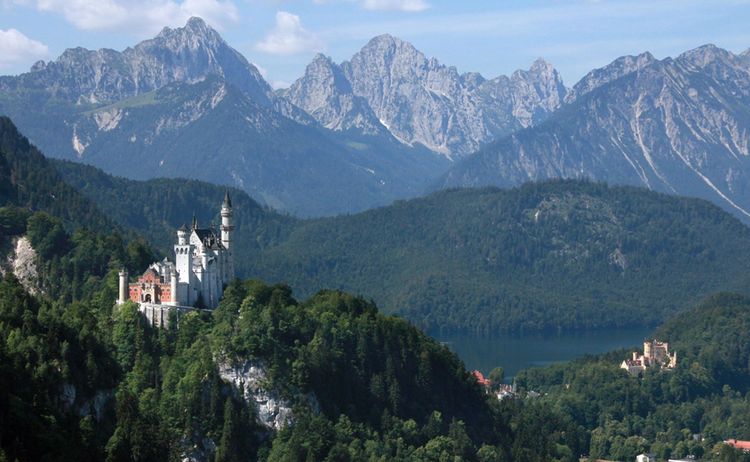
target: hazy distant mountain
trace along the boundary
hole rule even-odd
[[[324,55],[318,54],[308,66],[303,77],[297,80],[284,94],[293,104],[305,111],[325,127],[332,130],[354,130],[369,135],[388,134],[387,129],[382,125],[364,98],[354,94],[350,83],[344,74],[341,68]]]
[[[638,70],[653,63],[655,59],[648,51],[637,56],[624,56],[617,59],[605,67],[593,70],[586,75],[578,82],[574,86],[568,93],[565,98],[566,102],[571,102],[579,97],[592,91],[606,84]]]
[[[0,79],[0,114],[10,115],[28,137],[50,156],[92,164],[114,174],[132,178],[187,177],[240,187],[270,206],[304,216],[352,212],[389,203],[396,199],[417,196],[449,166],[447,160],[423,148],[412,148],[396,141],[385,129],[352,133],[325,130],[314,119],[288,101],[277,97],[255,68],[199,18],[191,18],[185,27],[174,29],[165,28],[157,37],[122,51],[73,49],[65,52],[57,61],[36,64],[30,73]]]
[[[687,52],[674,59],[656,60],[648,54],[618,59],[610,65],[589,74],[571,91],[570,102],[540,125],[515,133],[488,146],[453,167],[440,186],[516,185],[531,180],[560,177],[573,178],[587,177],[611,183],[639,185],[660,191],[706,198],[733,212],[747,221],[750,217],[750,60],[711,45],[707,45]]]
[[[196,17],[189,19],[185,27],[173,29],[165,28],[153,39],[147,40],[121,52],[109,49],[89,50],[82,48],[67,49],[57,60],[48,63],[40,62],[33,66],[31,72],[15,77],[0,77],[0,89],[4,92],[36,90],[43,90],[52,96],[71,102],[96,104],[115,101],[152,91],[174,82],[195,82],[209,75],[219,75],[261,104],[269,105],[272,91],[257,69],[238,52],[229,46],[219,35],[201,19]]]
[[[410,145],[419,144],[453,158],[465,155],[497,137],[542,121],[561,104],[567,92],[557,71],[543,60],[536,61],[528,71],[517,71],[510,77],[501,76],[488,81],[476,73],[459,74],[455,68],[443,65],[433,58],[427,58],[409,43],[387,34],[374,38],[349,60],[337,65],[328,58],[317,55],[304,74],[284,95],[293,103],[306,111],[326,127],[336,130],[359,129],[366,133],[386,129],[402,142]]]

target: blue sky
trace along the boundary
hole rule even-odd
[[[202,16],[234,47],[262,69],[268,81],[277,86],[284,86],[301,75],[315,52],[324,52],[338,62],[347,59],[375,35],[389,33],[409,41],[428,56],[433,56],[443,63],[456,66],[460,72],[477,71],[488,77],[512,73],[515,69],[527,68],[536,57],[543,57],[559,69],[567,85],[571,86],[590,69],[602,66],[622,55],[650,51],[658,58],[672,56],[705,43],[712,43],[737,53],[750,47],[750,0],[717,1],[671,0],[472,1],[410,0],[0,0],[0,74],[15,74],[26,71],[37,59],[53,60],[67,47],[123,49],[155,34],[164,26],[179,27],[192,15]]]

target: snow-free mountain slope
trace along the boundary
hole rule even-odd
[[[0,89],[5,92],[34,89],[48,91],[52,96],[71,102],[96,104],[116,101],[155,90],[173,82],[195,82],[209,75],[221,76],[261,104],[269,105],[272,90],[255,67],[221,38],[219,34],[201,19],[195,17],[190,19],[184,27],[172,29],[166,27],[154,38],[140,43],[121,52],[109,49],[89,50],[82,48],[67,49],[57,60],[48,63],[38,62],[30,72],[16,77],[0,77]]]
[[[586,177],[615,184],[637,185],[660,191],[709,199],[747,221],[750,217],[750,66],[747,60],[711,44],[687,52],[674,59],[652,60],[646,55],[641,55],[642,66],[630,66],[634,71],[621,76],[622,63],[609,67],[612,75],[600,75],[597,79],[605,83],[599,86],[584,83],[581,88],[594,87],[559,110],[541,125],[513,134],[490,145],[453,167],[442,182],[441,186],[516,185],[527,181],[561,177],[568,178]]]
[[[382,35],[372,39],[349,60],[337,65],[324,56],[316,56],[303,75],[285,94],[290,101],[304,110],[326,127],[336,130],[358,129],[363,133],[370,133],[383,127],[404,144],[420,145],[454,159],[470,153],[495,138],[542,121],[561,104],[567,91],[557,71],[543,60],[537,60],[528,71],[517,71],[510,77],[503,76],[488,80],[476,73],[459,74],[456,68],[443,65],[434,58],[428,58],[411,44],[390,35]]]
[[[51,156],[95,165],[110,173],[130,178],[185,177],[240,187],[267,205],[302,216],[324,215],[353,212],[421,194],[448,166],[448,160],[419,146],[413,148],[395,140],[359,97],[339,98],[340,107],[352,104],[352,119],[344,119],[341,125],[351,122],[354,131],[329,130],[285,98],[278,97],[253,66],[200,19],[192,18],[183,28],[165,29],[156,37],[122,51],[73,49],[65,52],[57,61],[36,65],[30,73],[0,79],[0,114],[9,114],[29,138]],[[372,130],[358,130],[368,121]]]

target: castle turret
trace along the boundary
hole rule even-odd
[[[184,225],[177,231],[178,241],[174,247],[175,257],[175,268],[179,277],[178,283],[187,285],[191,284],[191,276],[193,272],[192,266],[193,262],[194,246],[190,244],[188,236],[188,231]],[[188,305],[194,302],[188,293],[186,300],[180,300],[181,303]]]
[[[233,260],[232,235],[234,229],[233,214],[231,199],[227,190],[221,209],[221,239],[223,247],[226,249],[226,258],[224,263],[225,267],[223,273],[223,283],[229,283],[235,276]]]
[[[128,299],[128,272],[124,268],[119,271],[118,275],[119,279],[119,285],[118,298],[117,303],[121,304],[125,303]]]
[[[177,231],[178,245],[186,245],[188,242],[188,230],[184,223]]]
[[[176,306],[180,304],[178,293],[178,275],[177,271],[173,266],[170,276],[170,283],[171,301],[169,304]]]

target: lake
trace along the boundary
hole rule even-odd
[[[469,370],[477,369],[486,374],[497,365],[504,368],[506,378],[512,378],[520,370],[532,367],[538,367],[560,362],[569,361],[590,354],[602,353],[616,349],[634,347],[642,348],[643,340],[653,332],[652,328],[614,329],[559,334],[511,335],[492,337],[481,337],[469,335],[461,335],[437,337],[437,340],[445,344],[463,360]]]

